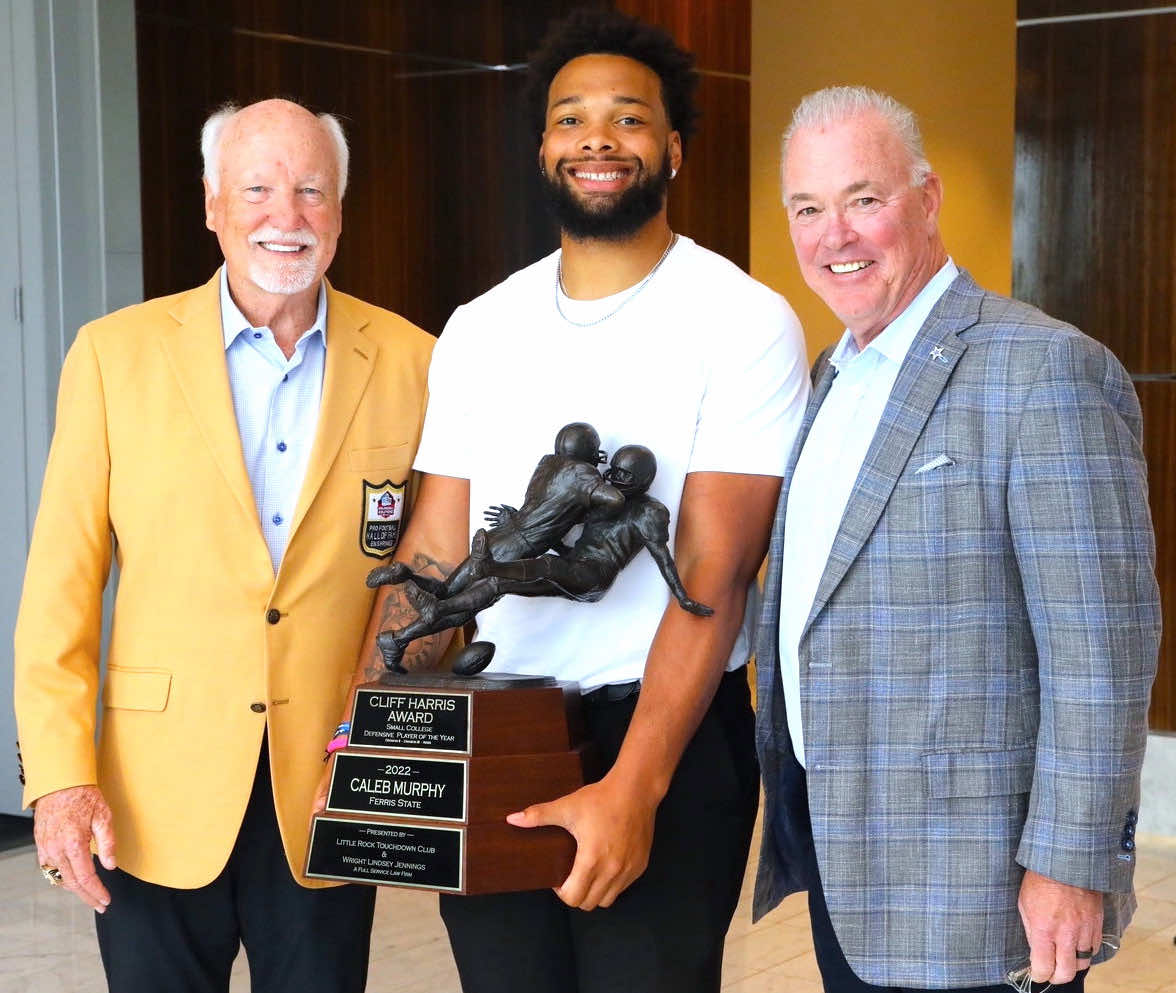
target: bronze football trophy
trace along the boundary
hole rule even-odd
[[[420,617],[402,629],[381,632],[376,639],[389,673],[355,691],[347,746],[330,755],[331,777],[326,810],[314,818],[306,867],[307,876],[466,893],[500,892],[557,886],[566,878],[575,856],[574,838],[558,827],[520,829],[506,823],[506,814],[573,792],[584,783],[579,685],[544,677],[482,672],[492,659],[495,646],[475,641],[458,656],[451,673],[406,674],[400,664],[407,644],[419,637],[462,625],[505,595],[558,596],[588,602],[599,600],[642,547],[648,550],[682,609],[705,617],[714,611],[688,597],[669,550],[669,510],[647,493],[657,471],[654,453],[637,444],[619,448],[602,478],[595,466],[604,461],[595,429],[577,422],[560,430],[553,453],[540,459],[519,509],[502,504],[485,512],[490,527],[474,534],[470,556],[443,581],[417,575],[401,563],[375,569],[367,585],[403,584]],[[584,527],[575,545],[564,545],[562,538],[578,523]]]

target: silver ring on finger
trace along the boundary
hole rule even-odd
[[[63,881],[62,873],[58,868],[47,864],[42,864],[40,868],[43,878],[48,882],[51,887],[56,887],[61,885]]]

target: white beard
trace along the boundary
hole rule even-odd
[[[254,246],[267,242],[294,242],[306,246],[304,252],[284,256],[280,253],[265,251],[264,255],[251,257],[249,275],[252,282],[265,292],[280,295],[293,295],[309,289],[318,279],[315,251],[319,240],[310,230],[302,228],[292,232],[283,232],[275,227],[267,226],[251,233],[249,240]]]
[[[301,257],[287,261],[278,259],[271,261],[256,260],[251,263],[249,275],[252,282],[266,293],[282,295],[293,295],[304,291],[313,286],[318,277],[316,261],[313,255],[308,254],[305,258]]]

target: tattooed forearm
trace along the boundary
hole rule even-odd
[[[404,592],[404,585],[383,587],[383,600],[379,607],[377,632],[400,630],[410,625],[419,615]],[[435,668],[439,662],[443,648],[448,642],[450,635],[446,632],[429,634],[415,640],[409,645],[400,663],[406,670],[415,671]],[[431,591],[443,587],[444,579],[453,572],[455,565],[442,562],[418,551],[413,557],[409,565],[419,585]],[[373,638],[364,659],[364,673],[367,679],[374,680],[387,671],[380,651]]]
[[[448,564],[421,552],[416,552],[408,564],[415,576],[443,580],[449,576],[457,566],[453,564]]]
[[[452,632],[447,632],[443,635],[438,633],[424,636],[411,643],[407,649],[400,664],[408,671],[422,671],[436,668],[440,660],[443,642],[448,642]]]

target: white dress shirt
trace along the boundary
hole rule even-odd
[[[227,368],[245,465],[250,479],[258,515],[276,575],[283,557],[317,427],[325,366],[326,306],[325,287],[320,286],[317,313],[313,325],[299,338],[292,356],[287,360],[268,327],[253,328],[232,299],[227,283],[227,267],[221,267],[220,300]]]
[[[805,766],[798,646],[851,493],[907,352],[931,310],[959,273],[949,258],[905,310],[860,352],[850,331],[846,330],[829,360],[838,372],[814,420],[797,462],[787,497],[782,569],[785,578],[781,602],[779,632],[780,668],[786,711],[794,751],[800,764]]]

